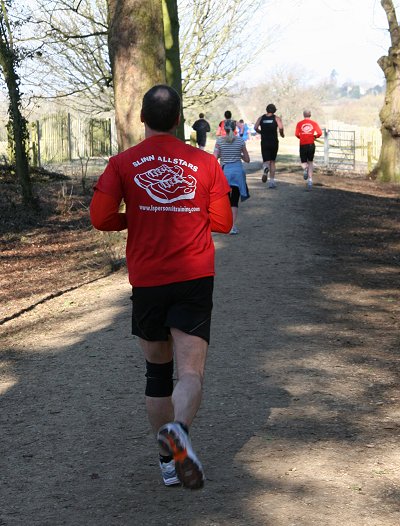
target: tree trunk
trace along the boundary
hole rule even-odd
[[[0,2],[1,7],[0,14],[1,20],[0,45],[0,65],[7,87],[9,102],[9,114],[12,142],[15,158],[16,173],[21,186],[23,202],[27,207],[38,210],[38,202],[34,196],[29,171],[29,164],[26,146],[26,142],[28,138],[27,122],[21,113],[21,95],[19,89],[19,78],[16,72],[18,61],[17,53],[13,46],[13,37],[5,1]]]
[[[144,139],[144,130],[140,118],[141,103],[144,93],[155,84],[165,83],[165,56],[162,5],[162,0],[108,0],[109,16],[109,52],[113,77],[117,136],[119,151],[122,151]]]
[[[16,173],[21,185],[22,191],[23,203],[33,209],[38,209],[38,203],[33,193],[29,170],[29,164],[26,146],[26,142],[28,139],[28,133],[26,120],[21,114],[19,105],[20,97],[17,81],[14,72],[7,81],[8,90],[10,102],[9,108],[10,118],[12,129],[13,146],[15,155],[15,161]]]
[[[386,83],[386,91],[384,105],[381,110],[380,114],[382,138],[382,146],[379,159],[377,164],[373,171],[379,180],[387,182],[400,182],[400,73],[400,29],[397,20],[395,9],[392,0],[381,0],[381,4],[386,14],[389,26],[389,31],[391,39],[391,47],[389,48],[388,55],[381,58],[377,61],[385,75]]]
[[[182,82],[179,37],[179,27],[178,8],[176,0],[162,0],[163,8],[164,34],[166,62],[166,83],[177,91],[182,101]],[[177,135],[180,139],[185,140],[184,129],[184,120],[183,109],[182,107],[180,124],[177,130]]]

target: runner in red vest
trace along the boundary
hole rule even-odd
[[[145,140],[110,159],[108,165],[96,184],[90,209],[92,225],[101,231],[129,229],[126,251],[129,278],[132,288],[132,333],[138,337],[146,362],[146,407],[150,423],[160,445],[160,466],[164,485],[180,484],[191,489],[202,487],[204,482],[203,468],[191,446],[188,430],[200,406],[205,363],[210,335],[215,251],[211,231],[229,233],[232,226],[232,215],[229,198],[230,187],[215,157],[204,151],[185,144],[174,136],[179,121],[181,101],[176,91],[165,85],[156,85],[144,95],[141,116],[145,129]],[[173,387],[174,357],[177,365],[177,384]],[[126,212],[118,212],[122,199],[126,207]]]
[[[322,134],[322,132],[318,124],[314,121],[310,119],[311,113],[308,109],[303,112],[304,119],[296,124],[295,136],[300,139],[300,153],[301,165],[304,171],[303,176],[307,183],[307,188],[311,190],[313,179],[313,163],[315,151],[315,139],[319,138]]]

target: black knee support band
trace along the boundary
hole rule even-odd
[[[146,359],[146,375],[147,379],[145,393],[146,396],[155,397],[168,397],[172,395],[173,389],[173,360],[167,363],[161,364],[150,363]]]

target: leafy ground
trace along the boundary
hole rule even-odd
[[[84,190],[79,182],[61,174],[44,172],[33,174],[34,189],[39,198],[41,208],[39,214],[28,210],[22,204],[15,178],[4,171],[0,181],[2,189],[0,196],[1,219],[0,232],[0,242],[2,271],[0,279],[0,322],[13,317],[42,301],[105,275],[118,267],[124,252],[123,245],[124,235],[95,232],[90,224],[88,207],[91,199],[91,190]]]
[[[2,284],[4,310],[0,348],[0,439],[3,450],[0,479],[2,489],[1,526],[124,526],[132,524],[188,526],[397,526],[400,522],[399,418],[400,342],[400,264],[399,185],[385,185],[357,176],[317,174],[312,192],[306,192],[300,169],[290,158],[279,158],[278,189],[269,191],[261,182],[260,162],[251,163],[248,178],[251,198],[239,207],[239,236],[215,235],[217,271],[214,314],[203,405],[192,429],[193,444],[204,465],[207,479],[204,489],[195,493],[161,486],[154,439],[149,432],[143,405],[143,361],[136,341],[129,336],[130,300],[125,268],[110,275],[110,256],[102,250],[102,238],[91,231],[86,214],[90,195],[76,193],[73,199],[60,198],[60,180],[39,183],[45,206],[39,220],[19,213],[19,202],[8,186],[1,196],[9,211],[1,233],[3,267],[10,269]],[[56,296],[17,316],[19,312],[49,296]]]

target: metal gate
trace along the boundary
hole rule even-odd
[[[325,128],[323,130],[323,142],[320,138],[316,143],[315,161],[320,165],[334,169],[349,170],[355,170],[355,131],[343,130],[329,130]]]

